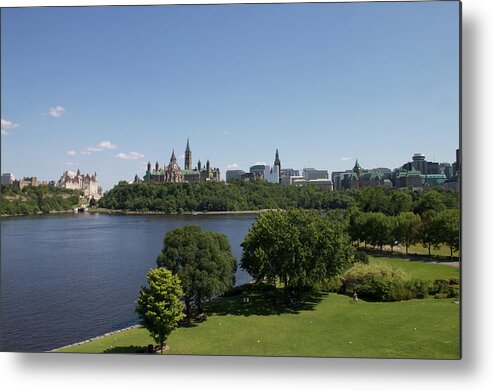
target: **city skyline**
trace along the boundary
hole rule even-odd
[[[190,139],[195,165],[198,159],[220,169],[223,181],[228,169],[247,169],[259,161],[272,166],[275,149],[279,149],[283,166],[298,169],[313,167],[331,172],[350,169],[356,159],[366,168],[384,167],[397,168],[419,151],[430,160],[453,163],[459,143],[459,6],[457,2],[417,3],[306,4],[195,6],[2,9],[2,172],[13,172],[17,178],[34,175],[43,180],[56,179],[66,170],[98,173],[105,191],[121,180],[132,181],[135,174],[143,176],[148,161],[167,164],[173,148],[182,167],[186,138]]]

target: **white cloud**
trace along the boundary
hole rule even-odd
[[[258,161],[260,162],[256,162],[255,165],[263,165],[267,164],[263,161]]]
[[[128,153],[119,153],[115,155],[115,157],[120,159],[127,160],[136,160],[144,157],[144,155],[140,153],[136,152],[130,152]]]
[[[74,162],[66,162],[65,165],[70,166],[78,166],[78,163]]]
[[[352,158],[348,156],[343,156],[345,157],[341,157],[342,162],[343,161],[347,161],[352,159]]]
[[[229,132],[228,131],[224,131],[223,134],[225,135],[229,135]]]
[[[96,145],[98,146],[90,146],[81,151],[82,156],[83,155],[90,155],[95,152],[100,152],[104,150],[114,149],[119,148],[114,144],[110,141],[106,140],[103,140]]]
[[[1,129],[3,130],[10,129],[14,129],[20,126],[19,124],[14,123],[11,121],[3,119],[1,119]]]
[[[61,117],[64,112],[66,111],[65,108],[59,105],[56,106],[49,109],[49,115],[55,118],[57,118]]]
[[[67,153],[68,155],[72,156],[76,155],[76,151],[74,150],[68,150]]]
[[[185,158],[185,155],[183,154],[178,157],[181,159]]]
[[[111,143],[111,141],[106,140],[102,140],[98,145],[99,148],[104,149],[114,149],[118,148],[115,144]]]
[[[1,135],[3,136],[7,136],[12,135],[12,133],[6,130],[2,129],[1,130]]]
[[[231,163],[233,164],[228,164],[227,167],[227,169],[236,169],[240,166],[236,163]]]

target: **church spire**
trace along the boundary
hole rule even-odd
[[[170,160],[170,162],[176,163],[174,162],[176,162],[176,158],[174,150],[174,147],[172,153]]]
[[[274,164],[274,168],[278,167],[277,168],[278,181],[280,184],[281,180],[281,163],[280,161],[278,149],[276,149],[275,159]]]
[[[359,163],[357,157],[355,163],[355,164],[353,168],[353,173],[357,174],[358,178],[360,176],[361,172],[361,167]]]

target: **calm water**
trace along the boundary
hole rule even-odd
[[[188,224],[196,224],[205,229],[223,233],[228,236],[234,255],[238,261],[241,256],[240,244],[255,219],[255,215],[229,216],[120,216],[80,214],[76,215],[42,216],[1,219],[1,287],[0,308],[1,322],[0,351],[44,351],[106,333],[139,322],[134,310],[140,286],[145,284],[145,275],[149,269],[156,266],[155,260],[161,250],[164,236],[167,231]],[[239,268],[236,275],[237,285],[249,280],[249,275]]]

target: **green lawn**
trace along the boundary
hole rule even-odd
[[[369,256],[370,263],[376,263],[383,262],[402,269],[412,278],[427,280],[446,279],[454,277],[459,278],[459,268],[451,266],[409,259],[381,257],[375,257]]]
[[[350,297],[336,294],[316,294],[301,308],[289,309],[275,301],[275,297],[259,292],[249,292],[250,304],[243,303],[243,295],[222,298],[208,309],[209,317],[205,322],[189,327],[183,327],[174,331],[168,341],[169,349],[165,354],[228,355],[355,357],[415,358],[459,359],[459,306],[451,299],[432,299],[387,303],[361,301],[354,303]],[[65,352],[134,352],[152,342],[145,329],[138,328],[116,334],[75,347],[61,350]]]

